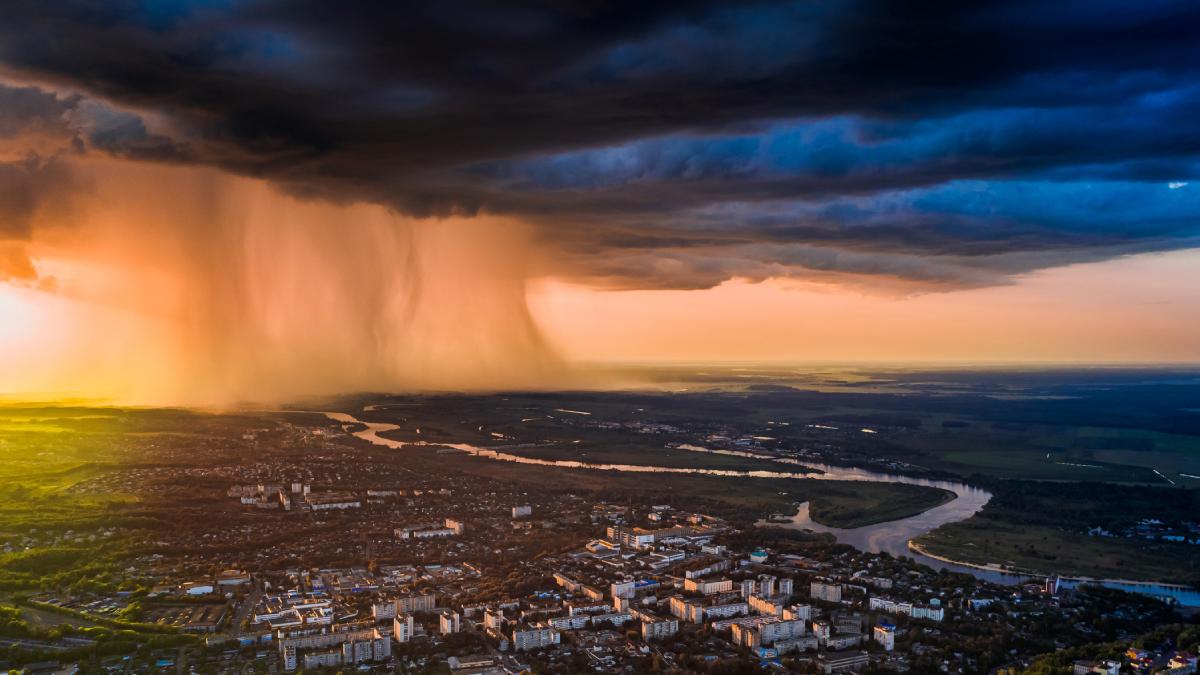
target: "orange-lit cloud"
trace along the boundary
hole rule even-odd
[[[938,288],[899,277],[818,273],[754,283],[734,280],[706,290],[612,291],[581,285],[571,262],[519,222],[482,217],[422,221],[398,216],[382,206],[305,201],[282,194],[263,181],[229,176],[213,169],[172,168],[114,159],[72,158],[68,166],[76,186],[54,208],[41,213],[29,237],[0,246],[16,258],[7,269],[23,270],[0,288],[0,391],[56,392],[141,402],[218,403],[277,400],[342,391],[587,386],[570,364],[603,361],[665,361],[1108,362],[1176,362],[1200,360],[1200,251],[1148,254],[1033,273],[1007,285],[972,289]]]
[[[231,177],[210,169],[166,168],[121,160],[74,160],[71,168],[91,185],[87,193],[74,194],[74,215],[69,222],[43,222],[23,248],[34,260],[40,279],[54,279],[53,290],[6,289],[0,388],[112,396],[120,399],[207,403],[268,400],[363,389],[445,389],[544,385],[562,374],[556,358],[544,344],[525,306],[525,282],[535,258],[520,226],[481,219],[415,220],[398,216],[379,206],[307,202],[283,195],[262,181]]]

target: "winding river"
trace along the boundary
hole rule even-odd
[[[450,447],[468,454],[493,460],[552,467],[642,473],[672,473],[735,477],[775,478],[897,483],[942,489],[953,493],[955,498],[923,512],[906,518],[850,529],[825,526],[812,520],[808,503],[800,504],[798,512],[786,522],[772,521],[759,523],[833,534],[838,541],[868,552],[887,552],[895,556],[907,555],[933,568],[966,573],[987,581],[1004,584],[1014,584],[1034,576],[1008,573],[995,566],[964,565],[929,555],[910,545],[910,540],[946,524],[962,521],[979,512],[993,496],[988,491],[959,482],[917,478],[856,468],[804,462],[788,458],[772,459],[746,452],[714,449],[684,444],[675,449],[716,454],[742,456],[815,469],[822,473],[755,470],[751,471],[617,464],[590,463],[571,460],[549,460],[527,457],[462,443],[405,442],[385,437],[381,433],[401,428],[395,424],[364,421],[344,412],[323,412],[329,419],[348,425],[363,425],[364,429],[351,433],[355,436],[370,443],[394,449],[424,446]],[[1063,577],[1061,586],[1072,587],[1082,583],[1097,583],[1107,587],[1172,599],[1185,607],[1200,607],[1200,589],[1174,585],[1122,580],[1103,580]]]

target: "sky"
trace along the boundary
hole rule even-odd
[[[1194,363],[1200,359],[1200,56],[1200,5],[1185,0],[1032,2],[628,2],[400,3],[258,0],[78,1],[0,5],[0,391],[68,391],[154,401],[223,401],[369,389],[552,387],[582,384],[573,364],[613,360]]]

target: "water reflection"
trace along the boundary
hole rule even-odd
[[[366,429],[354,433],[355,436],[375,444],[397,449],[408,447],[432,446],[453,448],[474,456],[500,461],[551,467],[639,473],[665,473],[694,474],[727,477],[743,477],[797,479],[819,477],[807,472],[782,472],[759,470],[752,471],[677,467],[663,467],[644,465],[601,463],[590,463],[573,460],[549,460],[527,457],[462,443],[411,441],[400,441],[381,436],[382,432],[400,429],[399,425],[362,421],[345,413],[325,412],[326,417],[343,423],[365,425]]]

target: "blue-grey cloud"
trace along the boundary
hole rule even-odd
[[[504,6],[465,0],[427,5],[266,0],[158,3],[7,2],[0,10],[0,64],[14,76],[74,94],[51,96],[70,112],[72,135],[83,149],[151,161],[205,164],[272,180],[286,190],[320,199],[376,201],[417,216],[492,212],[530,221],[577,275],[625,286],[705,286],[729,278],[834,272],[886,276],[946,286],[1002,283],[1032,269],[1198,245],[1200,175],[1200,39],[1200,5],[1182,0],[1154,0],[1133,5],[1115,0],[939,2],[524,2]],[[30,125],[28,113],[0,115],[0,133]],[[47,103],[26,92],[20,110]]]

